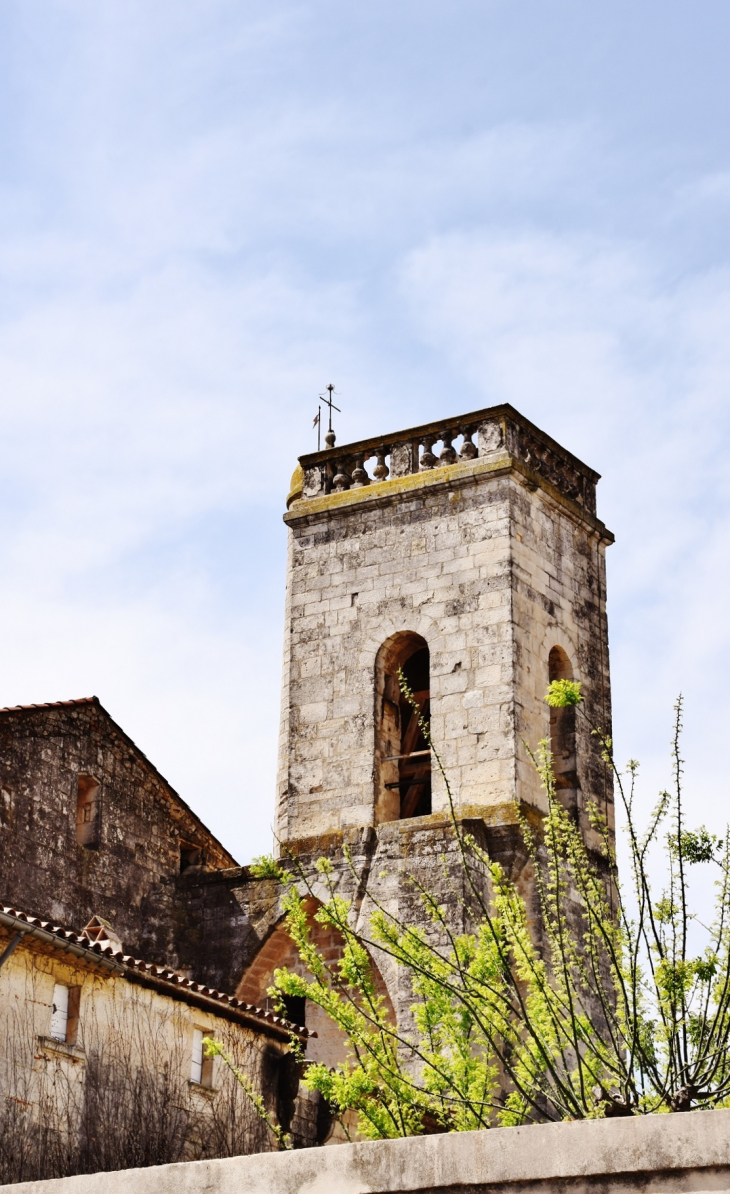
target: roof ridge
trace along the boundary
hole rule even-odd
[[[4,713],[40,709],[65,707],[90,704],[96,703],[100,704],[99,697],[95,696],[57,701],[25,704],[21,704],[13,706],[0,707],[0,714]]]

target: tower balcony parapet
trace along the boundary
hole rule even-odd
[[[302,471],[301,490],[290,495],[290,500],[310,500],[437,470],[458,471],[480,459],[497,461],[501,457],[517,462],[538,481],[544,481],[594,517],[596,510],[596,485],[600,475],[587,466],[506,403],[467,414],[441,420],[383,436],[377,436],[340,447],[334,446],[298,457]]]

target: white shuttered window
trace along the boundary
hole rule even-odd
[[[57,983],[54,987],[50,1035],[52,1039],[63,1042],[67,1040],[68,1007],[69,999],[69,987]]]
[[[202,1084],[203,1068],[203,1034],[202,1030],[194,1029],[193,1034],[193,1039],[190,1080],[195,1083]]]

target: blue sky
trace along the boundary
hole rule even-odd
[[[341,394],[340,442],[507,400],[602,473],[598,511],[618,537],[610,553],[609,605],[617,751],[643,760],[648,802],[668,777],[665,761],[674,696],[686,694],[688,782],[697,817],[724,824],[730,642],[728,626],[730,295],[729,7],[718,0],[596,4],[523,0],[342,4],[193,0],[3,0],[0,20],[0,703],[15,704],[95,694],[242,861],[269,847],[278,716],[285,538],[280,515],[295,457],[317,444],[311,425],[317,393],[332,379]]]

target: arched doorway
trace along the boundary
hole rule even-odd
[[[405,631],[391,637],[380,649],[376,662],[375,821],[379,822],[428,815],[431,811],[431,757],[428,745],[419,726],[417,714],[399,687],[398,670],[402,670],[422,717],[428,720],[430,709],[430,661],[428,645],[422,637],[413,632]]]

